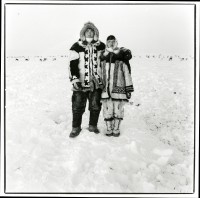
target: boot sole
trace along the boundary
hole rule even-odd
[[[98,134],[101,132],[99,131],[94,131],[89,129],[89,127],[87,128],[89,132],[94,132],[92,133]]]
[[[100,132],[90,131],[89,132],[97,134],[101,133]]]
[[[104,134],[109,137],[113,136],[113,133],[109,134]]]
[[[115,137],[119,137],[120,135],[120,133],[115,134],[113,133],[114,138]]]

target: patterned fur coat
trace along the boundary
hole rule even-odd
[[[134,90],[133,86],[129,61],[132,58],[131,51],[124,48],[119,48],[113,52],[106,53],[104,50],[101,55],[101,64],[103,80],[104,88],[102,94],[102,99],[110,98],[111,97],[113,99],[128,100],[127,95],[128,92],[133,92]]]
[[[95,86],[95,88],[99,88],[102,87],[102,77],[100,65],[100,57],[101,53],[105,48],[105,44],[98,40],[99,33],[97,29],[94,25],[94,24],[89,22],[85,24],[80,33],[80,37],[79,41],[74,44],[73,45],[70,49],[69,58],[69,77],[72,83],[75,82],[81,82],[83,87],[87,89],[91,87],[91,85]],[[94,39],[90,45],[86,42],[84,34],[88,27],[94,30],[95,34]]]

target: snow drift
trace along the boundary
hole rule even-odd
[[[69,138],[71,127],[71,87],[68,76],[68,61],[66,56],[32,57],[8,57],[6,61],[6,192],[97,192],[162,193],[188,193],[193,191],[193,168],[194,146],[194,61],[192,57],[153,55],[140,56],[135,55],[131,61],[133,82],[135,90],[130,101],[125,108],[125,117],[121,127],[121,136],[117,138],[104,136],[106,128],[101,111],[99,126],[101,133],[97,135],[88,131],[88,111],[84,112],[82,130],[79,136],[73,140]]]

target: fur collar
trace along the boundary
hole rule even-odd
[[[83,41],[80,39],[79,38],[78,44],[84,48],[86,48],[88,45],[87,41]],[[99,46],[101,42],[99,41],[101,40],[96,41],[94,40],[90,43],[94,46]]]

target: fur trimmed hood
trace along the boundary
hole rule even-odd
[[[91,22],[87,22],[87,24],[86,22],[80,32],[80,37],[81,41],[85,41],[86,37],[85,39],[85,33],[87,29],[92,29],[94,32],[94,39],[96,42],[99,38],[99,32],[95,25]]]
[[[81,47],[86,48],[88,44],[86,40],[84,41],[83,42],[80,38],[78,42],[78,43]],[[99,40],[95,41],[94,39],[91,43],[92,44],[95,46],[99,46],[101,43],[101,41]]]

